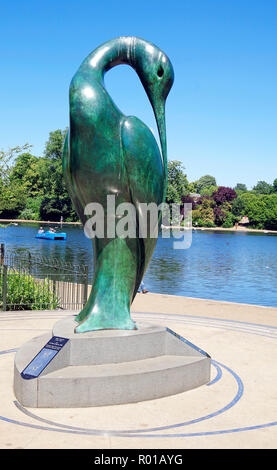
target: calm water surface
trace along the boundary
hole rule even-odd
[[[192,243],[190,248],[185,250],[173,249],[174,238],[159,238],[152,260],[144,279],[147,289],[152,292],[192,297],[204,298],[277,307],[277,236],[270,234],[261,234],[201,231],[192,233]],[[81,227],[69,226],[64,226],[67,236],[67,241],[54,241],[34,239],[39,226],[34,224],[20,224],[16,226],[10,226],[5,229],[0,229],[0,240],[6,244],[7,249],[18,253],[29,251],[33,254],[41,254],[47,257],[55,257],[65,261],[77,264],[83,263],[89,265],[91,278],[93,269],[92,260],[92,245],[90,240],[86,238]]]

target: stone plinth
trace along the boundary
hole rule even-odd
[[[22,346],[16,355],[14,369],[14,389],[16,397],[22,405],[29,407],[84,407],[122,404],[160,398],[189,390],[204,384],[210,380],[210,356],[166,327],[147,324],[137,324],[138,330],[103,330],[79,334],[73,333],[76,325],[73,315],[56,323],[51,332],[33,339]],[[27,380],[20,374],[53,336],[70,339],[45,368],[38,377]]]

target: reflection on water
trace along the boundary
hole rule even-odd
[[[173,248],[174,238],[159,238],[155,251],[144,280],[148,290],[152,292],[185,296],[272,306],[277,306],[276,282],[277,278],[277,236],[270,234],[263,234],[201,231],[192,233],[192,243],[190,248],[185,250]],[[48,257],[53,257],[75,264],[88,264],[90,269],[90,279],[93,271],[92,242],[86,238],[81,227],[77,226],[65,226],[64,230],[67,234],[67,241],[60,241],[40,240],[34,238],[39,226],[33,224],[20,224],[16,226],[10,226],[5,229],[0,229],[0,240],[5,242],[8,249],[18,253],[29,251],[34,255],[38,254]]]

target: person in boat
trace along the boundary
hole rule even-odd
[[[38,231],[38,234],[44,233],[44,230],[41,226]]]
[[[49,232],[54,233],[56,233],[56,230],[55,229],[51,227],[49,230]]]

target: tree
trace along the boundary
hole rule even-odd
[[[67,130],[58,130],[50,132],[48,141],[46,142],[44,154],[47,161],[49,174],[46,180],[44,191],[44,198],[41,203],[40,216],[45,220],[49,220],[58,221],[62,215],[65,220],[78,220],[78,217],[72,205],[71,199],[69,196],[63,176],[62,159],[64,142]]]
[[[166,200],[169,204],[172,203],[177,203],[181,204],[181,200],[182,196],[188,194],[188,182],[186,174],[184,173],[184,169],[183,163],[179,161],[174,160],[168,162],[168,183],[167,196]]]
[[[220,205],[226,202],[230,202],[237,197],[237,195],[235,191],[231,188],[222,186],[219,186],[217,190],[217,191],[214,192],[212,196],[217,205]]]
[[[215,204],[213,200],[211,198],[207,197],[202,197],[199,201],[195,210],[192,210],[192,224],[195,226],[200,226],[213,227],[215,226],[214,209]]]
[[[20,212],[25,206],[26,196],[22,192],[22,188],[19,186],[9,185],[5,185],[7,186],[2,187],[0,194],[0,213],[2,218],[17,218]]]
[[[169,204],[176,203],[181,203],[179,202],[180,198],[177,189],[171,184],[169,184],[167,190],[166,202]]]
[[[200,190],[200,195],[203,196],[212,196],[213,193],[217,191],[218,187],[216,186],[209,186],[211,187],[206,187]]]
[[[187,196],[182,196],[181,200],[182,204],[191,204],[192,211],[193,210],[197,208],[197,203],[194,198],[189,195],[185,195]]]
[[[40,210],[40,218],[43,220],[56,221],[60,220],[60,218],[63,213],[63,204],[60,198],[48,197],[50,196],[45,196],[42,201],[41,203]]]
[[[237,192],[235,193],[241,192],[245,192],[247,191],[247,187],[246,185],[241,183],[237,183],[235,187],[233,189]]]
[[[276,194],[277,192],[277,177],[273,182],[273,190]]]
[[[216,191],[214,191],[212,195],[212,199],[214,202],[215,207],[214,208],[214,221],[217,226],[232,227],[236,218],[234,214],[232,214],[232,202],[237,198],[237,194],[232,188],[221,186],[219,186]]]
[[[262,196],[262,200],[265,204],[266,208],[265,210],[266,216],[265,224],[264,225],[266,229],[273,230],[277,230],[277,195],[275,192],[274,194],[268,195],[264,195]]]
[[[225,201],[222,205],[216,205],[214,209],[215,223],[219,226],[224,225],[228,217],[229,221],[230,219],[229,214],[231,214],[231,212],[232,206],[230,202]]]
[[[229,211],[226,215],[225,219],[222,225],[223,228],[232,228],[236,222],[238,222],[239,219],[230,212]]]
[[[73,208],[63,177],[62,160],[63,147],[66,130],[62,131],[60,129],[51,132],[45,146],[44,157],[33,156],[30,152],[31,145],[27,144],[13,148],[6,152],[0,150],[0,213],[3,218],[14,218],[19,217],[23,219],[34,220],[40,219],[58,221],[62,215],[65,220],[78,220],[77,214]]]
[[[189,182],[188,185],[188,193],[197,193],[197,182]]]
[[[253,191],[258,194],[262,194],[267,195],[265,194],[270,194],[274,191],[274,187],[268,183],[264,181],[258,181],[258,183],[253,187]]]
[[[237,199],[234,203],[232,208],[233,214],[241,217],[245,216],[248,217],[250,226],[260,229],[267,228],[271,228],[276,225],[277,215],[277,195],[266,195],[256,194],[253,192],[247,192],[239,195]]]
[[[39,220],[41,219],[40,214],[41,205],[43,200],[43,196],[37,196],[35,197],[28,197],[26,200],[25,206],[23,210],[21,211],[19,215],[19,219],[26,220]]]
[[[239,196],[233,201],[232,208],[232,212],[235,216],[240,217],[241,217],[244,215],[245,203],[245,197],[247,198],[253,193],[249,193],[248,192],[246,197],[245,195],[246,193],[242,193],[237,195]]]
[[[214,177],[210,175],[203,175],[196,183],[196,188],[198,193],[199,193],[204,189],[210,188],[212,186],[217,186],[217,185],[215,177]]]
[[[17,217],[20,211],[24,208],[26,197],[26,195],[22,189],[20,181],[12,181],[11,175],[14,162],[17,155],[22,152],[27,151],[31,148],[30,144],[26,143],[25,145],[12,148],[7,151],[0,151],[0,213],[3,218],[13,218]]]
[[[40,196],[44,193],[45,182],[49,176],[49,166],[46,158],[40,157],[36,157],[28,152],[20,154],[16,159],[10,173],[10,180],[12,184],[20,184],[24,193],[29,197],[33,197]]]
[[[56,160],[62,160],[63,148],[64,142],[66,135],[67,131],[67,127],[65,130],[58,129],[49,133],[49,138],[45,145],[44,156],[51,159]]]

